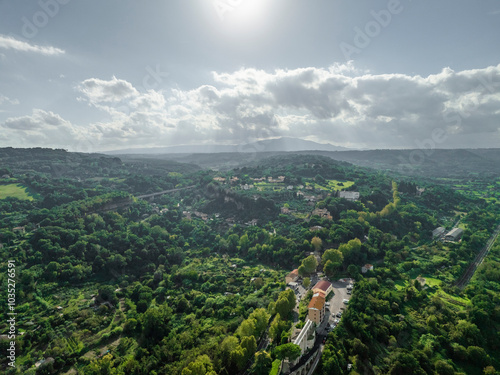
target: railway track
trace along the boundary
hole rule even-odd
[[[465,288],[470,281],[476,270],[482,262],[496,241],[500,233],[500,224],[490,238],[487,243],[469,266],[463,275],[456,281],[455,285],[461,289]]]

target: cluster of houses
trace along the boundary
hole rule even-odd
[[[318,216],[325,219],[332,220],[332,216],[329,211],[325,208],[321,209],[319,208],[317,208],[313,210],[311,215],[314,216]]]
[[[302,191],[303,189],[311,191],[315,189],[312,185],[308,185],[304,187],[304,185],[287,185],[285,189],[290,190],[298,189],[297,195],[303,196],[306,201],[311,202],[315,202],[320,198],[313,195],[306,194]],[[285,176],[279,176],[276,178],[271,177],[249,178],[255,183],[263,182],[274,183],[285,183]],[[342,191],[338,192],[338,197],[346,199],[350,201],[357,201],[360,197],[360,193],[353,191]],[[212,179],[215,181],[221,183],[228,183],[233,185],[239,184],[239,178],[237,177],[226,178],[217,176]],[[251,190],[257,187],[254,185],[246,183],[239,185],[242,190]],[[262,189],[258,187],[256,189]]]
[[[447,232],[445,228],[443,227],[439,227],[434,230],[433,230],[432,234],[433,238],[438,239],[444,239],[445,241],[454,242],[459,241],[462,237],[464,232],[462,228],[454,228],[451,230]]]
[[[187,219],[191,220],[193,215],[196,217],[200,218],[205,221],[206,221],[210,218],[208,218],[208,214],[202,212],[196,211],[190,212],[192,211],[183,211],[183,217],[187,218]]]

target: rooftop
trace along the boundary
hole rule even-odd
[[[322,310],[325,304],[325,297],[322,295],[318,293],[314,294],[308,306],[308,309],[311,309]]]
[[[313,289],[320,289],[324,291],[325,292],[330,288],[332,284],[329,282],[325,280],[321,280],[317,282]]]

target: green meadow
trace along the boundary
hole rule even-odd
[[[21,200],[33,200],[34,198],[27,192],[27,188],[19,184],[9,184],[7,185],[0,185],[0,199],[4,199],[8,197],[12,197],[17,198]]]

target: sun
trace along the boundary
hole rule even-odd
[[[261,26],[265,19],[267,19],[269,10],[269,0],[216,0],[213,4],[221,22],[227,27],[234,29],[238,29],[242,30]]]

